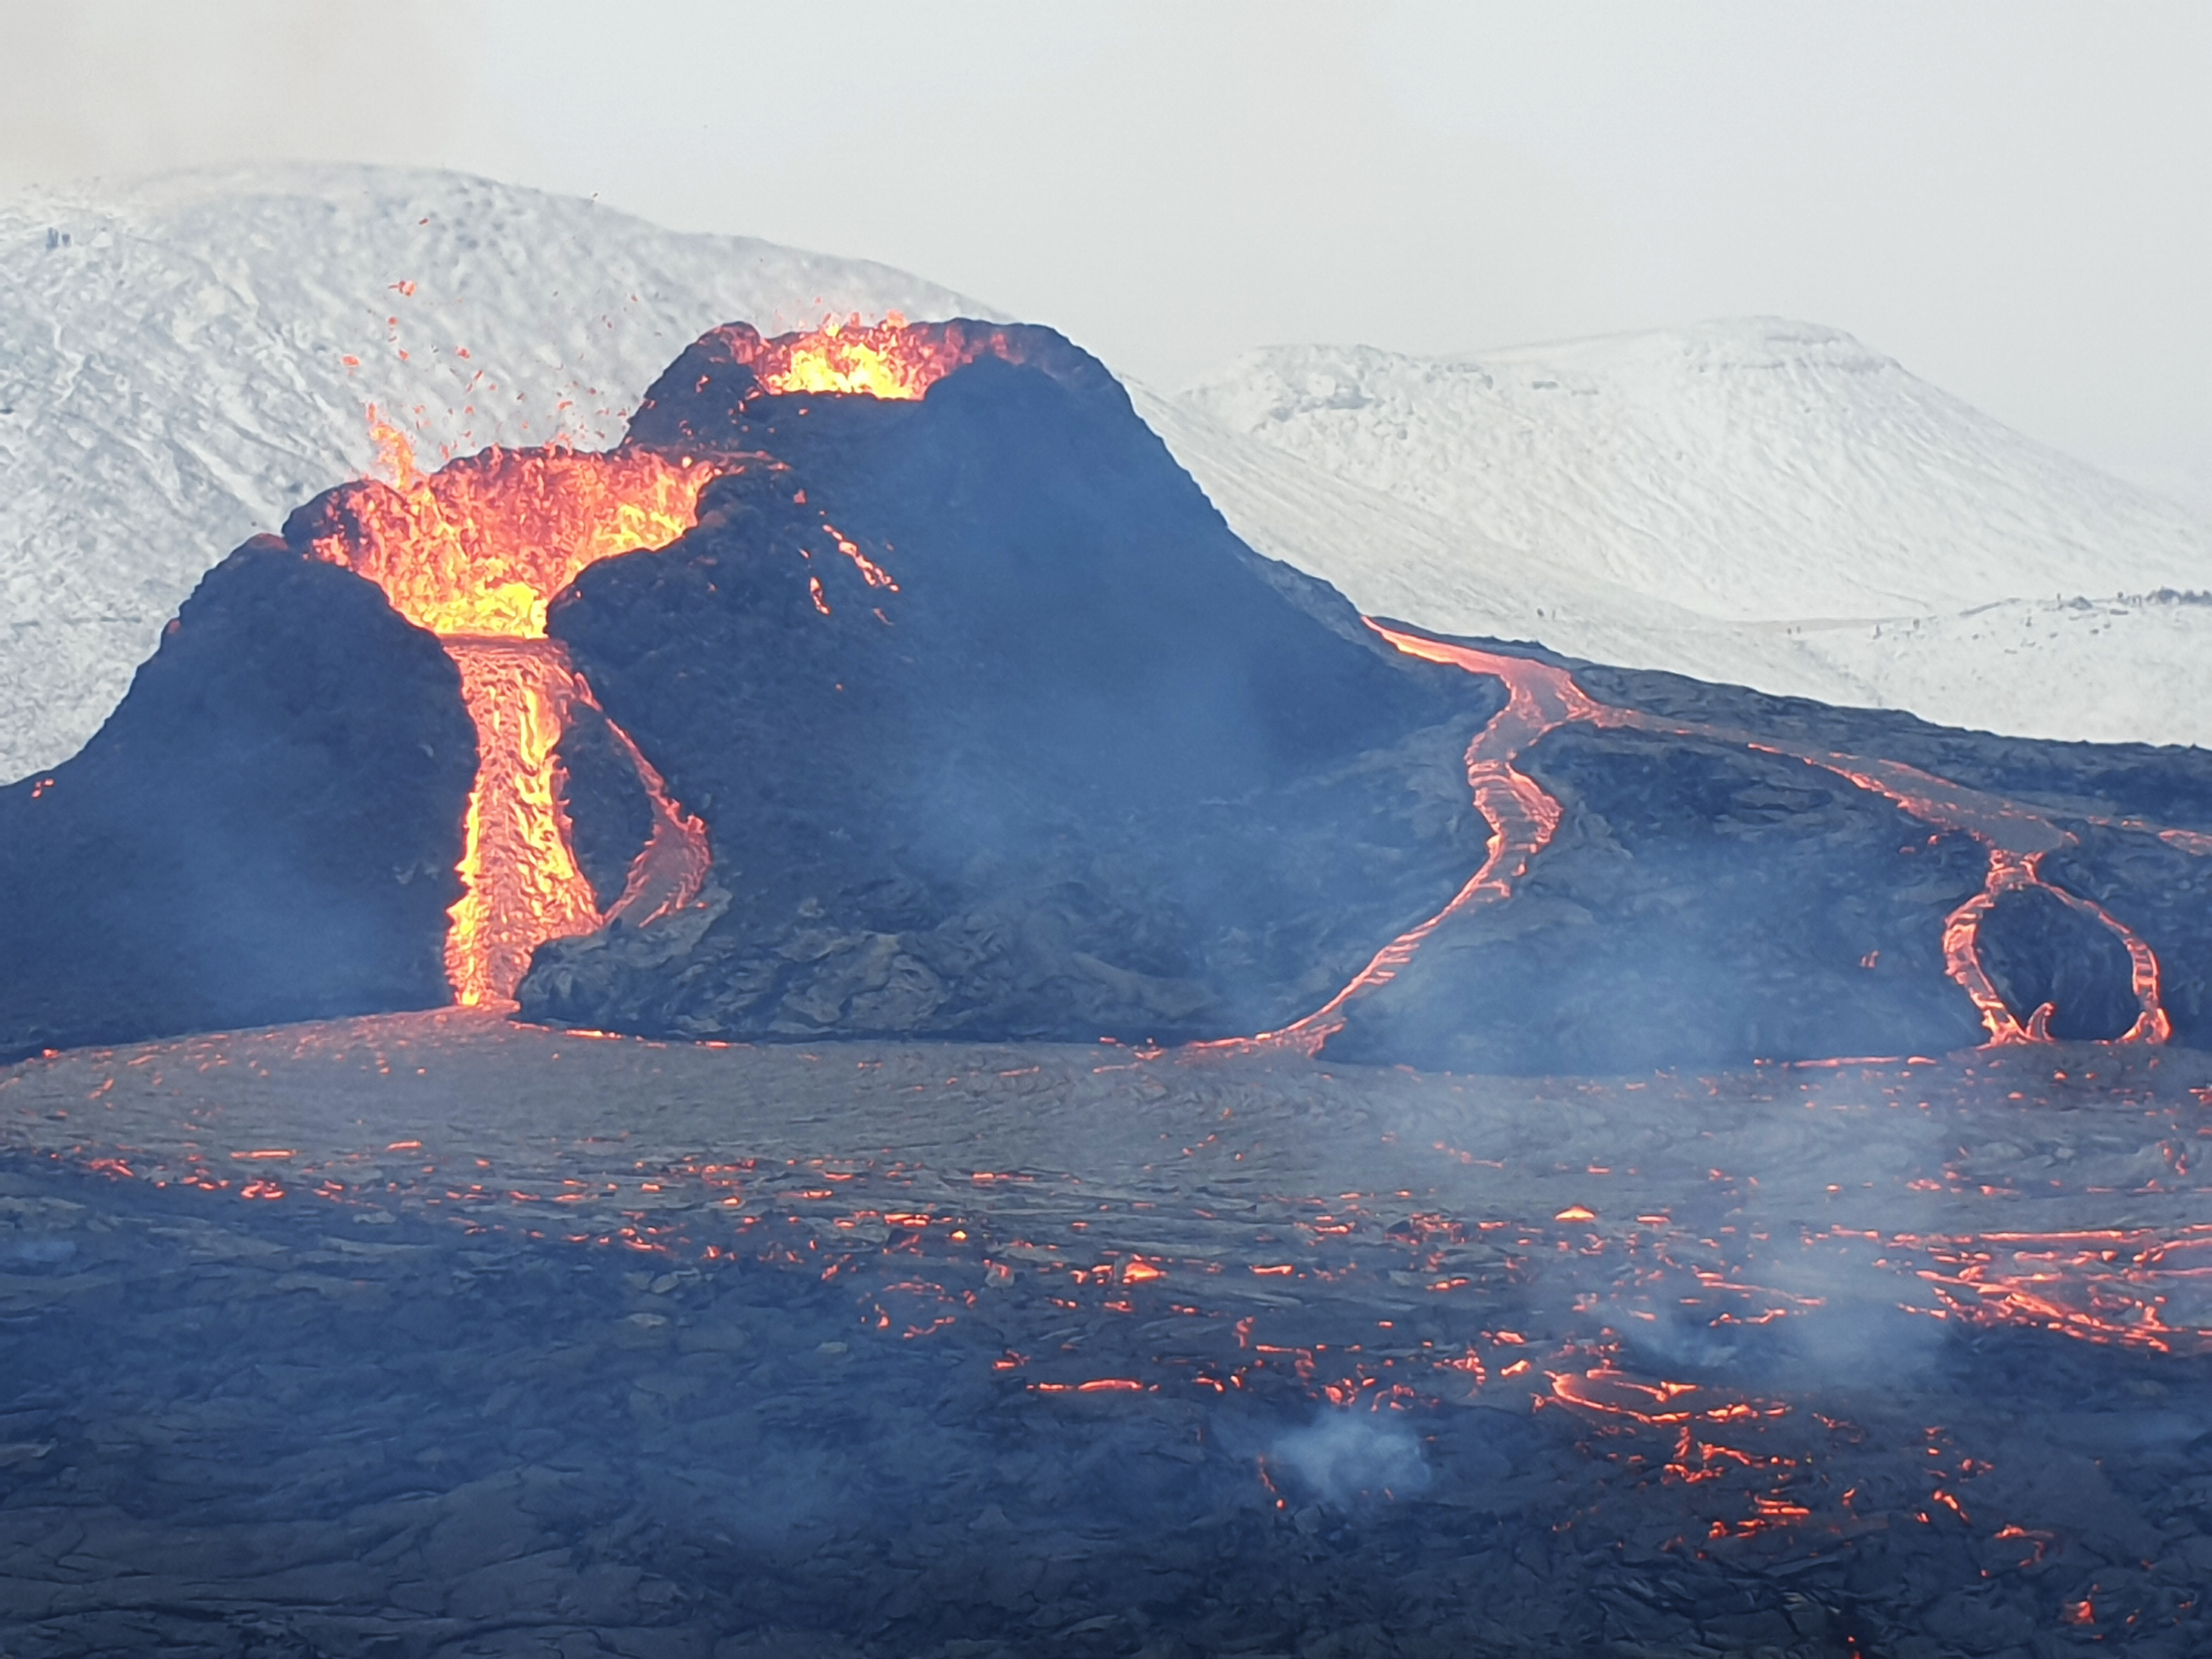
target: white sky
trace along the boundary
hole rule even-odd
[[[1628,0],[1620,3],[739,3],[735,0],[382,0],[362,5],[281,0],[0,0],[0,185],[289,156],[448,166],[602,199],[675,227],[744,233],[902,265],[1066,331],[1127,371],[1172,387],[1255,343],[1327,339],[1441,352],[1765,312],[1836,324],[2032,434],[2212,506],[2212,6],[2203,0]]]

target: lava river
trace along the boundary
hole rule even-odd
[[[628,448],[597,454],[557,446],[527,452],[490,448],[425,473],[417,465],[409,437],[369,412],[387,482],[363,481],[345,491],[337,527],[313,539],[316,556],[375,580],[403,617],[439,635],[459,669],[480,754],[459,869],[465,895],[453,908],[445,957],[457,1005],[507,1008],[538,945],[592,932],[614,919],[645,923],[694,901],[711,861],[705,824],[669,798],[661,778],[626,732],[608,722],[653,807],[653,828],[617,900],[603,912],[574,854],[557,747],[576,706],[599,707],[589,684],[545,627],[550,601],[588,566],[626,551],[663,546],[693,526],[701,491],[732,462]],[[1006,349],[997,331],[909,325],[895,314],[879,325],[832,321],[818,330],[765,340],[748,328],[718,331],[769,393],[830,392],[908,399],[981,351]],[[875,566],[840,538],[873,586],[891,586]]]
[[[2030,808],[1900,763],[1798,746],[1744,731],[1676,722],[1599,702],[1583,690],[1566,669],[1537,660],[1435,640],[1369,620],[1368,625],[1401,653],[1503,680],[1509,690],[1509,703],[1473,738],[1465,765],[1475,806],[1492,827],[1486,861],[1443,909],[1386,945],[1353,980],[1321,1008],[1288,1026],[1248,1041],[1316,1054],[1345,1026],[1348,1006],[1392,981],[1439,927],[1468,908],[1504,901],[1558,829],[1561,808],[1516,762],[1526,748],[1552,731],[1571,723],[1716,741],[1794,757],[1883,797],[1931,829],[1967,834],[1987,851],[1984,885],[1947,917],[1942,939],[1947,970],[1978,1010],[1992,1046],[2047,1042],[2054,1006],[2046,1002],[2022,1018],[2004,1000],[1979,960],[1978,933],[1982,920],[2003,894],[2035,887],[2113,933],[2127,951],[2139,1014],[2118,1042],[2163,1044],[2171,1030],[2160,999],[2158,960],[2148,945],[2100,906],[2045,881],[2039,868],[2044,855],[2075,842],[2073,834]],[[2131,823],[2194,855],[2212,854],[2212,837]]]

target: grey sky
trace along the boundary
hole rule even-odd
[[[1960,3],[1449,4],[681,3],[679,0],[380,0],[376,3],[0,0],[0,185],[270,155],[446,165],[601,198],[673,226],[738,232],[896,263],[1063,328],[1127,370],[1171,386],[1256,343],[1330,339],[1439,352],[1767,311],[1839,325],[2038,438],[2212,501],[2212,4]]]

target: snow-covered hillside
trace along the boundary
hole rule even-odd
[[[1905,708],[1940,721],[2041,736],[2212,744],[2212,526],[2177,505],[2029,441],[1833,330],[1764,318],[1459,359],[1417,358],[1361,348],[1285,347],[1250,354],[1176,399],[1146,399],[1146,414],[1254,544],[1328,578],[1365,608],[1455,632],[1536,639],[1566,653],[1844,702]]]
[[[2173,505],[2034,445],[1832,330],[1757,320],[1462,360],[1419,359],[1358,349],[1287,348],[1251,355],[1179,398],[1132,387],[1145,414],[1248,541],[1335,583],[1364,609],[1446,631],[1539,640],[1565,652],[2028,735],[2212,744],[2212,605],[2156,591],[2212,589],[2212,531]],[[672,233],[584,202],[441,173],[320,167],[258,170],[0,202],[0,781],[66,757],[98,726],[200,573],[241,539],[370,464],[369,404],[416,430],[425,454],[564,436],[590,446],[618,438],[629,404],[684,344],[714,323],[743,317],[771,330],[845,313],[997,315],[981,304],[889,268],[732,238]]]
[[[619,439],[629,404],[683,346],[716,322],[745,317],[769,327],[811,325],[828,313],[978,314],[976,302],[884,266],[799,252],[750,239],[674,234],[588,203],[441,173],[318,167],[185,177],[125,190],[44,194],[0,204],[0,781],[65,758],[97,728],[201,574],[250,533],[276,528],[290,508],[374,461],[365,410],[372,402],[419,434],[423,454],[568,437],[589,446]]]

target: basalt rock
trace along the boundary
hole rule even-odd
[[[320,1017],[438,1006],[448,999],[441,952],[477,750],[453,667],[434,639],[401,621],[368,581],[263,541],[249,544],[206,576],[100,732],[68,763],[0,792],[0,1060],[58,1047]]]
[[[2118,933],[2057,895],[2089,901],[2150,948],[2159,964],[2158,995],[2177,1044],[2212,1047],[2212,860],[2174,844],[2212,821],[2212,755],[2191,749],[2038,742],[1937,727],[1897,712],[1845,709],[1643,672],[1567,663],[1583,688],[1617,708],[1748,737],[1749,742],[1570,726],[1543,736],[1520,764],[1561,806],[1559,829],[1508,899],[1451,918],[1387,988],[1357,1003],[1328,1051],[1335,1057],[1494,1072],[1632,1071],[1657,1066],[1953,1051],[1986,1039],[1983,1020],[1945,962],[1945,924],[1984,884],[1988,854],[1970,836],[1931,825],[1789,750],[1887,758],[1996,795],[2046,819],[2064,842],[2043,857],[2043,887],[2002,892],[1979,922],[1977,957],[2000,998],[2023,1024],[2047,1003],[2047,1032],[2056,1039],[2112,1040],[2130,1030],[2140,1011],[2133,963]]]
[[[1733,1059],[1944,1052],[1972,1045],[1982,1035],[1972,1004],[1946,975],[1942,939],[1946,916],[1980,887],[1985,859],[1967,836],[1930,834],[1886,799],[1793,760],[1689,739],[1571,727],[1544,738],[1523,764],[1564,809],[1559,830],[1507,902],[1468,912],[1443,927],[1386,991],[1356,1005],[1332,1054],[1474,1070],[1615,1072]]]
[[[717,330],[689,349],[643,399],[629,441],[735,465],[703,495],[698,528],[671,547],[594,566],[553,606],[552,624],[617,720],[713,831],[715,874],[701,905],[661,921],[546,946],[520,994],[528,1018],[668,1035],[1210,1038],[1277,1028],[1322,1005],[1393,938],[1437,912],[1480,864],[1490,827],[1471,810],[1462,754],[1504,699],[1498,679],[1394,656],[1334,593],[1239,544],[1094,361],[1047,330],[949,324],[931,342],[988,348],[915,401],[764,392],[746,330]],[[2192,750],[2026,742],[1636,671],[1570,664],[1585,692],[1676,732],[1571,726],[1538,737],[1518,763],[1559,805],[1559,830],[1507,895],[1462,909],[1394,975],[1352,1003],[1332,1055],[1479,1070],[1567,1072],[1960,1049],[1986,1034],[1947,953],[1946,928],[1990,874],[1988,849],[1961,829],[1927,822],[1807,756],[1873,756],[2015,802],[2051,826],[2039,886],[2000,893],[1979,922],[1978,964],[2013,1016],[2064,1038],[2118,1037],[2142,1012],[2134,962],[2086,899],[2157,951],[2174,1040],[2212,1043],[2212,866],[2154,830],[2212,826],[2212,757]]]
[[[520,994],[526,1017],[677,1036],[884,1034],[1182,1039],[1227,1036],[1290,1021],[1327,997],[1382,943],[1444,903],[1480,857],[1486,829],[1470,808],[1461,761],[1467,737],[1502,704],[1496,683],[1439,672],[1390,652],[1334,592],[1260,559],[1237,540],[1102,370],[1053,336],[1022,364],[987,355],[913,400],[750,395],[744,367],[682,362],[647,400],[643,431],[725,453],[774,451],[708,488],[696,529],[669,548],[597,564],[553,605],[551,622],[607,710],[712,831],[715,879],[703,911],[544,947]]]

